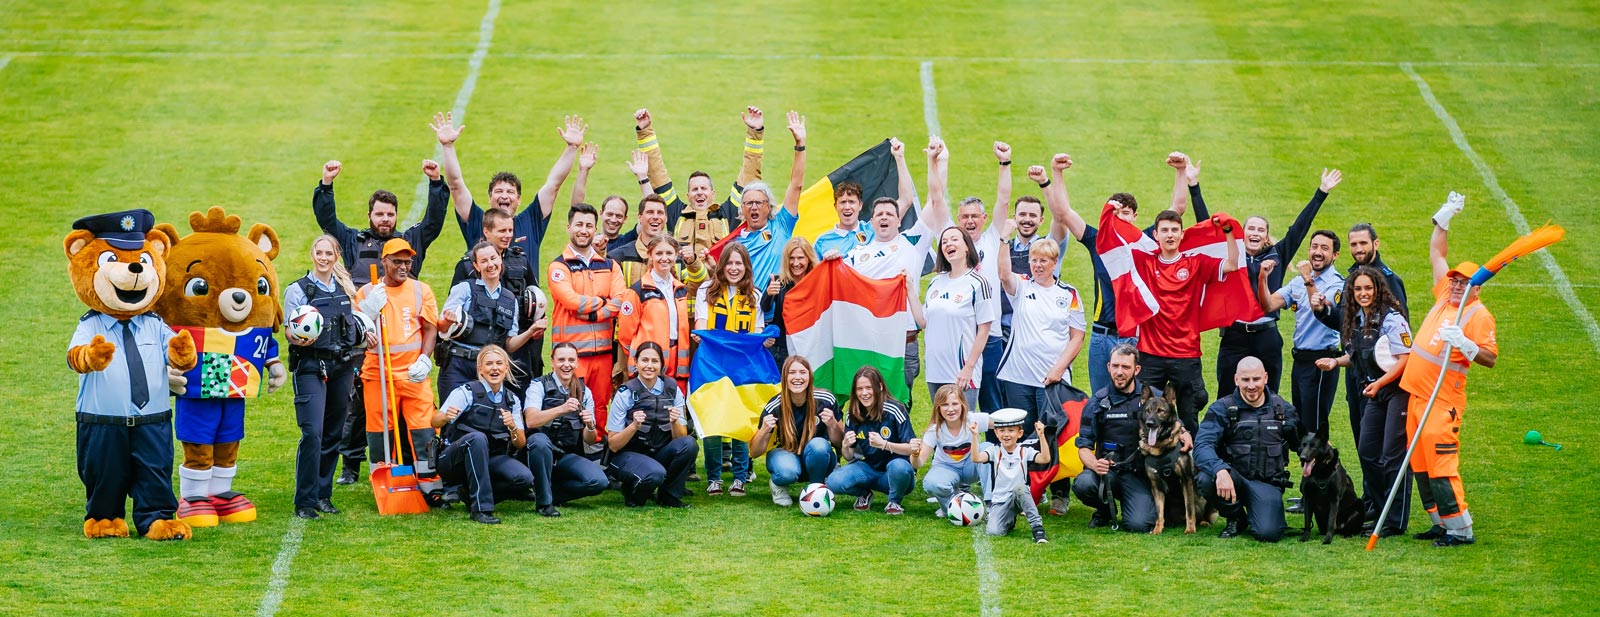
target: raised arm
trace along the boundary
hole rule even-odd
[[[590,172],[597,160],[597,145],[591,142],[579,145],[577,161],[578,167],[570,203],[574,205],[585,202],[587,184]]]
[[[1239,270],[1239,242],[1235,241],[1233,234],[1234,228],[1237,223],[1227,216],[1217,217],[1222,219],[1219,226],[1224,236],[1227,255],[1219,267],[1221,273],[1226,274]]]
[[[798,216],[800,197],[804,188],[806,132],[804,116],[792,110],[787,113],[787,127],[795,141],[793,162],[789,181],[782,206],[786,210],[793,216]],[[759,177],[759,153],[757,159],[757,172]],[[750,156],[747,151],[746,161],[748,167]]]
[[[1167,156],[1166,164],[1174,168],[1175,172],[1174,182],[1169,209],[1181,214],[1187,211],[1189,203],[1189,187],[1193,185],[1187,176],[1187,170],[1189,166],[1189,159],[1184,153],[1174,151]],[[1202,220],[1206,217],[1197,208],[1197,220]],[[1196,164],[1194,184],[1198,182],[1198,168]]]
[[[357,232],[338,219],[333,187],[333,181],[342,170],[342,164],[336,160],[329,160],[322,167],[322,179],[314,191],[312,207],[315,219],[323,232],[334,236],[343,243],[346,237],[354,236]]]
[[[1002,289],[1006,295],[1016,295],[1019,282],[1019,278],[1012,270],[1012,261],[1009,245],[1016,231],[1016,224],[1014,220],[1009,218],[996,222],[1002,247],[997,253],[997,269]]]
[[[562,127],[558,127],[558,133],[565,143],[565,148],[552,168],[544,184],[536,194],[541,210],[541,216],[548,218],[553,210],[554,201],[560,188],[572,170],[580,146],[588,127],[579,116],[565,116]]]
[[[943,141],[936,136],[930,139],[929,146],[924,150],[928,161],[928,185],[929,195],[922,219],[930,230],[935,234],[941,233],[944,228],[950,224],[951,216],[948,206],[946,192],[947,180],[945,176],[945,169],[948,163],[948,152]]]
[[[1260,265],[1259,275],[1256,282],[1257,288],[1256,296],[1260,307],[1263,311],[1268,313],[1282,308],[1287,304],[1285,300],[1268,288],[1269,275],[1278,265],[1277,260],[1264,260]]]
[[[1433,217],[1434,228],[1431,237],[1429,247],[1429,258],[1433,276],[1432,280],[1435,285],[1448,274],[1450,267],[1448,261],[1448,235],[1450,222],[1453,217],[1464,209],[1465,196],[1452,191],[1445,202]]]
[[[1064,171],[1073,165],[1070,156],[1064,153],[1058,153],[1052,158],[1050,172],[1051,178],[1040,185],[1045,191],[1045,197],[1053,215],[1077,241],[1082,239],[1087,229],[1087,223],[1071,206],[1064,183]]]
[[[663,197],[666,202],[671,204],[678,200],[668,171],[661,153],[659,139],[653,128],[653,119],[647,108],[641,108],[635,112],[637,150],[647,155],[647,178],[652,189]]]
[[[1027,173],[1030,181],[1035,183],[1041,188],[1044,198],[1045,206],[1051,214],[1049,237],[1059,244],[1063,244],[1070,233],[1067,222],[1070,206],[1066,204],[1065,190],[1064,185],[1058,187],[1054,181],[1048,176],[1044,166],[1035,165],[1028,168]],[[1060,196],[1055,195],[1055,189],[1060,189]],[[1070,166],[1070,157],[1067,162]]]
[[[424,160],[422,169],[428,180],[427,203],[423,218],[417,225],[418,231],[416,238],[412,241],[416,250],[423,251],[441,234],[446,216],[447,203],[451,196],[446,184],[441,178],[440,163],[430,160]],[[410,235],[409,228],[405,234]]]
[[[746,128],[746,132],[741,169],[730,195],[735,204],[742,196],[743,188],[753,182],[761,180],[764,149],[764,113],[758,108],[750,106],[740,116]],[[796,145],[803,146],[803,140]]]
[[[905,144],[896,138],[890,138],[890,152],[895,161],[897,170],[898,188],[898,195],[897,199],[900,213],[902,217],[917,206],[916,192],[913,179],[905,160]]]
[[[648,157],[643,151],[635,150],[631,153],[629,161],[625,164],[636,180],[641,192],[641,198],[651,196],[653,192],[648,175]]]
[[[470,219],[473,199],[463,176],[454,146],[465,126],[454,127],[451,112],[436,113],[429,126],[434,131],[441,148],[441,161],[444,178],[449,188],[457,219],[464,223]]]
[[[1273,246],[1282,259],[1288,260],[1299,251],[1302,244],[1309,233],[1315,218],[1332,189],[1342,181],[1342,173],[1336,169],[1323,169],[1318,189],[1285,233],[1283,238]]]
[[[997,140],[993,145],[993,150],[998,162],[997,194],[994,208],[989,219],[991,226],[997,225],[1001,221],[1011,219],[1011,199],[1013,184],[1011,170],[1011,159],[1012,151],[1010,145]]]

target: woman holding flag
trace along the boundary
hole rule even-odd
[[[750,442],[751,456],[767,456],[766,463],[770,474],[769,485],[773,502],[781,506],[793,505],[786,487],[803,479],[809,483],[823,482],[834,467],[838,459],[835,448],[842,442],[844,430],[833,393],[816,388],[811,364],[802,356],[788,356],[782,366],[783,391],[773,397],[765,406],[756,431]],[[802,238],[800,245],[809,248]]]
[[[696,294],[696,329],[714,329],[746,334],[763,331],[766,322],[760,308],[761,292],[753,285],[750,254],[743,244],[729,242],[723,250],[710,279]],[[722,495],[722,436],[704,436],[703,443],[708,496]],[[734,480],[728,491],[731,496],[740,497],[746,494],[745,485],[752,475],[748,442],[731,439]]]

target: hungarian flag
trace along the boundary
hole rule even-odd
[[[688,401],[697,433],[702,436],[725,436],[740,440],[749,440],[754,434],[758,415],[770,399],[780,392],[778,368],[773,357],[764,346],[765,341],[778,335],[778,327],[770,326],[760,334],[745,334],[722,330],[694,330],[700,340],[691,364]]]
[[[855,372],[862,366],[872,366],[880,371],[892,396],[903,401],[910,392],[905,384],[905,334],[912,322],[908,309],[904,275],[885,280],[868,279],[839,260],[825,260],[786,294],[783,310],[788,331],[788,345],[791,355],[803,355],[812,364],[816,386],[831,391],[842,400],[849,400]]]
[[[1120,336],[1136,336],[1140,325],[1159,311],[1158,301],[1152,289],[1139,272],[1139,264],[1159,257],[1159,245],[1133,224],[1116,217],[1114,207],[1108,203],[1103,210],[1095,246],[1111,278],[1116,301],[1116,320]],[[1196,313],[1199,332],[1232,324],[1236,321],[1252,321],[1262,316],[1246,267],[1203,284]],[[1226,259],[1228,237],[1214,221],[1227,221],[1234,226],[1231,241],[1236,242],[1241,259],[1244,254],[1242,226],[1225,214],[1220,213],[1185,230],[1178,249],[1184,255],[1205,255],[1221,259]]]
[[[1084,469],[1075,442],[1080,430],[1083,408],[1087,400],[1085,393],[1063,382],[1058,382],[1046,387],[1038,417],[1046,426],[1045,434],[1040,436],[1040,450],[1051,452],[1053,460],[1049,465],[1038,469],[1029,469],[1030,490],[1036,503],[1041,499],[1047,487],[1058,480],[1074,478]]]
[[[826,176],[803,191],[798,208],[798,220],[792,235],[812,239],[838,225],[838,217],[834,207],[835,187],[847,181],[854,181],[863,187],[861,198],[863,209],[869,208],[873,201],[881,197],[898,198],[898,171],[890,149],[890,141],[885,139]],[[723,247],[730,241],[737,241],[737,237],[746,229],[742,223],[709,249],[712,259],[719,259]],[[906,216],[907,223],[915,221],[914,210]],[[862,219],[870,218],[869,210]]]

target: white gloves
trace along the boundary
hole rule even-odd
[[[1461,328],[1456,325],[1448,325],[1439,328],[1438,333],[1439,338],[1458,350],[1470,361],[1475,359],[1480,350],[1479,346],[1465,336]]]
[[[1448,231],[1451,218],[1456,214],[1460,213],[1464,208],[1465,196],[1453,191],[1449,195],[1445,204],[1443,204],[1433,217],[1432,221],[1441,229]]]
[[[187,379],[184,375],[184,372],[170,366],[168,368],[168,378],[169,390],[173,395],[180,396],[186,391]]]
[[[408,368],[407,374],[408,380],[414,383],[420,383],[426,380],[434,367],[433,363],[430,357],[423,355]]]
[[[267,392],[271,393],[281,388],[287,381],[288,376],[285,368],[282,362],[274,360],[267,365],[268,375]]]
[[[386,287],[380,283],[379,284],[371,285],[366,295],[360,302],[358,307],[366,317],[372,321],[377,323],[381,311],[387,302],[387,296]]]

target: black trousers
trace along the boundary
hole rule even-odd
[[[1341,353],[1336,350],[1297,350],[1293,350],[1292,379],[1292,402],[1300,419],[1302,434],[1318,433],[1325,439],[1329,437],[1329,418],[1340,380],[1340,370],[1323,371],[1314,366],[1317,359],[1338,357]]]
[[[1410,512],[1411,475],[1405,473],[1401,465],[1408,442],[1406,434],[1408,394],[1394,384],[1380,390],[1378,397],[1370,399],[1362,396],[1363,403],[1357,446],[1362,473],[1363,499],[1368,510],[1379,510],[1398,476],[1404,477],[1388,517],[1382,524],[1402,532],[1406,530]]]
[[[1156,506],[1147,478],[1142,471],[1134,472],[1120,472],[1109,474],[1113,499],[1121,504],[1122,530],[1143,533],[1153,530],[1157,516]],[[1101,513],[1111,514],[1113,504],[1106,503],[1101,496],[1099,486],[1102,476],[1091,469],[1086,469],[1073,480],[1072,490],[1081,502]]]
[[[462,496],[471,512],[494,512],[497,495],[500,500],[524,497],[534,484],[534,476],[525,464],[504,452],[490,453],[488,437],[481,433],[468,433],[447,446],[440,455],[440,477],[449,485],[464,485],[467,491]]]
[[[368,443],[365,431],[365,413],[363,388],[352,386],[348,409],[356,411],[346,415],[342,424],[342,431],[340,435],[338,450],[343,459],[345,469],[359,472],[360,464],[368,458],[366,454]],[[353,372],[358,374],[365,354],[352,361]]]
[[[1345,398],[1351,423],[1350,424],[1353,438],[1359,445],[1361,438],[1361,428],[1366,398],[1361,393],[1364,386],[1357,382],[1357,377],[1354,370],[1345,370],[1344,375]]]
[[[1236,392],[1235,377],[1239,361],[1246,357],[1255,357],[1262,362],[1267,372],[1269,390],[1275,393],[1279,391],[1283,360],[1283,340],[1275,321],[1265,325],[1261,330],[1250,332],[1244,327],[1236,325],[1223,328],[1216,361],[1217,399]]]
[[[155,521],[173,518],[177,508],[172,481],[174,452],[172,421],[165,421],[135,426],[77,423],[76,446],[77,470],[86,492],[85,519],[126,519],[127,500],[131,497],[133,504],[133,521],[139,534],[144,536]]]
[[[338,459],[343,427],[349,412],[354,379],[354,364],[315,360],[301,361],[293,376],[296,421],[301,433],[295,460],[295,479],[294,506],[299,507],[313,507],[321,500],[331,498],[334,470]]]
[[[527,439],[524,455],[526,463],[534,478],[533,492],[536,505],[541,506],[562,504],[581,498],[601,494],[610,484],[604,470],[598,462],[576,453],[556,454],[555,448],[548,435],[541,432],[531,432]]]
[[[689,435],[674,439],[653,454],[630,451],[616,453],[611,456],[609,471],[622,485],[625,501],[631,505],[642,505],[653,493],[657,499],[682,499],[686,494],[686,478],[692,470],[699,453],[699,442]]]
[[[1178,416],[1191,434],[1198,434],[1197,410],[1209,404],[1208,394],[1204,383],[1202,362],[1200,358],[1173,358],[1140,352],[1139,380],[1147,386],[1163,391],[1169,384],[1175,389]]]
[[[1250,534],[1261,542],[1277,542],[1283,537],[1286,527],[1285,512],[1283,502],[1283,489],[1268,483],[1248,479],[1237,473],[1230,472],[1236,492],[1235,502],[1224,501],[1218,496],[1215,477],[1200,471],[1198,478],[1198,488],[1210,504],[1226,518],[1237,519],[1242,516],[1247,518]]]

